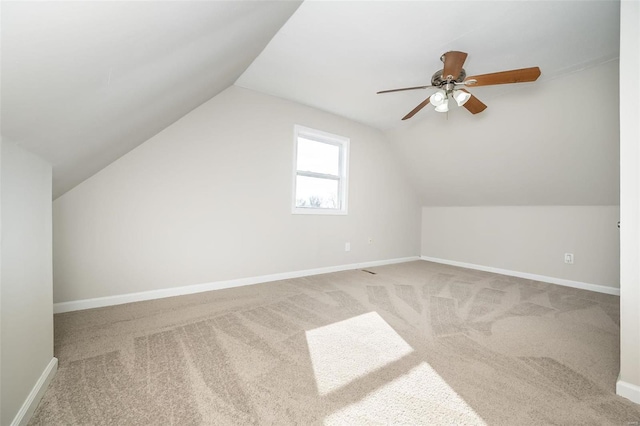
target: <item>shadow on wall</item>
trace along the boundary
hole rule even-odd
[[[426,262],[420,261],[371,269],[376,275],[355,270],[185,296],[56,315],[56,355],[60,361],[59,371],[31,423],[36,424],[66,424],[111,422],[121,424],[361,424],[371,422],[390,424],[460,424],[623,423],[640,420],[640,408],[612,393],[618,372],[618,297]]]

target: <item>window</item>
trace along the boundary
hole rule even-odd
[[[349,139],[344,137],[296,125],[294,129],[294,186],[293,213],[300,214],[347,214],[347,189],[348,167]]]

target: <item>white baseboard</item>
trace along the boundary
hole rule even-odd
[[[383,260],[311,269],[230,280],[162,289],[112,296],[57,303],[53,307],[54,314],[116,305],[134,302],[164,298],[242,286],[302,277],[334,272],[372,267],[419,260],[418,256]]]
[[[53,357],[46,367],[13,420],[10,426],[20,426],[27,425],[30,419],[47,389],[57,370],[58,362],[57,358]]]
[[[618,379],[616,386],[616,394],[628,399],[637,404],[640,404],[640,386],[635,385]]]
[[[522,278],[576,288],[602,293],[613,295],[620,296],[620,289],[618,288],[602,285],[581,282],[558,278],[528,273],[509,270],[486,266],[450,260],[435,258],[427,256],[421,256],[422,260],[465,268],[478,270]]]

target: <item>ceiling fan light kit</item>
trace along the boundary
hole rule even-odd
[[[533,67],[473,76],[467,78],[466,71],[462,68],[468,53],[456,51],[450,51],[442,55],[440,59],[444,64],[443,69],[438,71],[433,74],[430,85],[380,91],[376,94],[432,88],[439,89],[401,119],[406,120],[412,117],[430,102],[437,112],[449,112],[449,96],[460,106],[464,106],[471,114],[476,114],[485,110],[487,106],[473,95],[463,88],[457,88],[456,86],[468,87],[529,82],[536,81],[541,74],[539,67]]]

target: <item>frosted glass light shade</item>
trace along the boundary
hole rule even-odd
[[[453,96],[458,105],[458,106],[462,106],[470,99],[471,95],[470,93],[465,92],[461,90],[458,90],[454,91],[454,96]]]
[[[440,112],[448,112],[449,108],[448,107],[448,99],[445,98],[437,107],[436,105],[435,111]]]
[[[430,100],[431,104],[437,107],[441,105],[445,102],[447,98],[444,92],[440,91],[436,92],[430,96]]]

